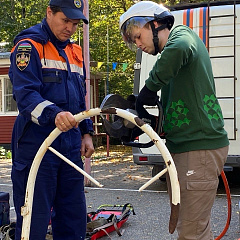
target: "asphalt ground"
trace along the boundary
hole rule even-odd
[[[120,204],[131,203],[137,215],[130,215],[127,221],[120,230],[124,230],[123,235],[120,239],[115,231],[110,234],[112,240],[118,239],[125,240],[173,240],[177,239],[177,234],[168,234],[168,223],[170,214],[169,201],[168,195],[166,191],[166,183],[159,180],[140,193],[138,189],[151,178],[151,168],[148,166],[138,166],[133,163],[131,154],[118,154],[115,159],[116,153],[112,153],[113,157],[96,159],[92,163],[92,176],[105,186],[103,188],[99,188],[93,185],[85,188],[86,197],[88,212],[96,210],[99,205],[106,204]],[[225,226],[227,215],[227,201],[223,186],[220,185],[218,191],[212,213],[212,227],[215,238],[221,233]],[[232,217],[229,229],[222,240],[237,240],[240,238],[239,223],[239,203],[240,197],[239,193],[240,187],[237,183],[231,186],[232,194]],[[15,214],[12,199],[12,188],[10,176],[11,170],[11,160],[0,160],[0,192],[10,192],[10,201],[11,209],[10,213],[11,221],[15,221]],[[102,240],[106,240],[110,237],[103,237]]]

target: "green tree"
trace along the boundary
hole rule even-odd
[[[0,11],[1,15],[0,24],[0,33],[1,31],[0,41],[9,43],[8,51],[13,45],[12,42],[14,38],[20,31],[29,27],[41,21],[42,18],[45,14],[46,7],[49,1],[47,0],[37,0],[33,1],[29,0],[0,0],[1,9]]]
[[[119,1],[111,0],[89,0],[90,18],[90,52],[91,60],[104,63],[101,68],[95,67],[90,68],[94,72],[103,72],[103,80],[100,85],[100,98],[102,99],[106,92],[119,94],[126,97],[128,95],[132,93],[133,87],[133,67],[135,60],[135,53],[130,51],[125,45],[122,39],[119,29],[119,16],[123,13],[134,3],[130,0],[123,0]],[[117,63],[115,70],[113,70],[112,63]],[[124,68],[127,66],[126,71]]]

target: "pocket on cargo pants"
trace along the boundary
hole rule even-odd
[[[195,181],[193,182],[189,181],[185,184],[187,185],[185,189],[181,190],[181,198],[180,215],[177,227],[178,234],[179,236],[178,240],[192,239],[201,240],[214,240],[211,230],[211,211],[214,201],[216,195],[216,191],[218,184],[218,180],[213,180],[211,181]]]

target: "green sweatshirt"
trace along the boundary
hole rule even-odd
[[[205,46],[196,33],[186,26],[181,25],[176,27],[171,31],[166,45],[150,73],[149,77],[146,81],[146,85],[150,90],[155,91],[161,90],[161,100],[164,111],[165,118],[163,127],[166,135],[166,145],[171,153],[178,153],[196,150],[207,149],[217,149],[229,145],[226,131],[224,129],[224,125],[222,113],[219,103],[216,97],[214,79],[209,55]]]

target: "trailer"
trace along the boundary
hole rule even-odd
[[[216,88],[216,93],[222,109],[225,123],[225,128],[228,133],[230,143],[229,154],[224,169],[226,171],[233,171],[234,168],[240,168],[240,137],[238,131],[240,127],[240,68],[236,66],[240,66],[240,1],[220,1],[216,2],[211,2],[170,7],[170,9],[175,18],[174,26],[181,24],[187,25],[195,31],[203,41],[209,52],[212,65]],[[158,56],[149,55],[138,49],[136,57],[136,62],[134,66],[135,73],[134,76],[134,88],[133,92],[136,96],[143,87],[151,69]],[[156,147],[153,146],[149,148],[143,148],[133,147],[133,159],[136,164],[143,165],[153,165],[152,176],[156,175],[164,166],[164,162],[162,158],[158,153]],[[150,113],[157,116],[157,107],[145,107]],[[144,134],[140,136],[138,141],[143,143],[149,141],[149,138]],[[159,96],[161,95],[159,90]]]

